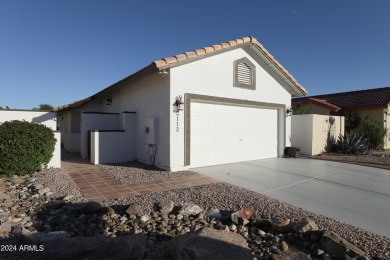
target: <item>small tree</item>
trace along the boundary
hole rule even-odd
[[[45,103],[46,104],[40,104],[38,108],[34,107],[33,110],[48,110],[50,111],[54,109],[54,107],[49,104]]]
[[[52,156],[56,141],[52,130],[43,125],[15,120],[16,121],[6,122],[0,125],[0,174],[10,175],[15,174],[20,175],[32,173],[40,170],[48,164]]]

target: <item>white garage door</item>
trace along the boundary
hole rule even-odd
[[[269,109],[237,106],[203,103],[191,102],[191,136],[190,163],[192,167],[196,167],[260,159],[277,157],[278,142],[277,129],[277,109]]]

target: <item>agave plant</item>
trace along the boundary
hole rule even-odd
[[[334,147],[336,151],[344,153],[357,154],[368,154],[370,149],[369,148],[367,144],[368,139],[363,136],[365,135],[356,133],[357,132],[350,131],[343,135],[340,134],[338,138],[335,142],[335,143]]]

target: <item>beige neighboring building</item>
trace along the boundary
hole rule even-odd
[[[363,117],[367,116],[370,119],[374,119],[383,122],[384,127],[390,129],[390,87],[383,87],[385,88],[380,88],[354,91],[322,95],[310,96],[292,99],[292,107],[298,107],[305,104],[309,104],[311,110],[310,113],[324,115],[333,115],[338,114],[341,112],[356,112]],[[390,148],[390,133],[385,137],[384,144],[384,148],[386,149]]]

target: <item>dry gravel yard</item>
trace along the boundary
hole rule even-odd
[[[324,153],[320,155],[312,156],[313,159],[327,160],[346,163],[355,164],[372,167],[380,168],[390,170],[390,157],[389,152],[386,153],[376,152],[372,154],[374,155],[355,155],[351,154],[331,153]]]
[[[114,200],[109,200],[101,203],[105,206],[112,206],[123,211],[129,203],[134,202],[140,204],[144,214],[150,213],[154,208],[156,203],[163,201],[172,201],[176,205],[182,205],[187,202],[191,202],[200,206],[205,209],[210,207],[217,208],[222,212],[236,211],[246,207],[252,207],[257,216],[272,219],[276,217],[288,218],[295,222],[305,218],[313,219],[321,230],[330,230],[337,233],[360,248],[366,251],[372,259],[390,259],[390,238],[375,234],[322,215],[316,214],[257,193],[225,183],[212,184],[149,194]],[[146,165],[130,163],[122,165],[103,165],[99,167],[124,183],[143,182],[171,177],[196,174],[190,171],[186,172],[173,173],[156,169],[150,169]],[[84,201],[80,191],[66,172],[58,169],[52,169],[44,172],[35,174],[29,177],[29,182],[34,179],[34,184],[48,187],[51,191],[51,199],[61,198],[67,195],[73,195],[71,202],[76,204]],[[3,235],[0,244],[15,243],[14,238],[7,238],[7,234]],[[146,250],[164,250],[166,241],[156,245]],[[380,158],[376,161],[371,161],[368,163],[375,163],[388,164],[389,158]],[[158,255],[150,254],[148,259],[159,259]],[[6,209],[6,204],[0,201],[0,207]],[[344,158],[334,155],[338,159],[345,161],[348,157]],[[7,257],[5,255],[0,253],[0,257]],[[0,181],[4,183],[5,179],[3,177]],[[16,204],[12,201],[7,201],[12,204]]]
[[[106,172],[113,177],[118,180],[125,184],[130,184],[142,182],[146,182],[159,180],[163,179],[179,177],[197,174],[197,173],[189,171],[179,171],[175,172],[165,171],[158,168],[134,161],[128,163],[105,165],[98,165],[99,169]]]

